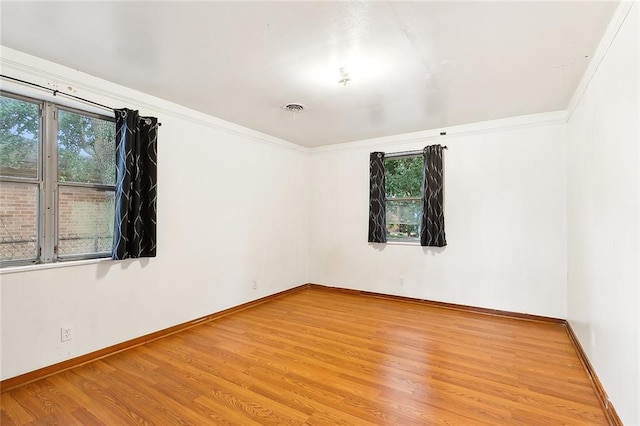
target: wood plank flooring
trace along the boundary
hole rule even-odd
[[[492,316],[393,300],[309,288],[170,336],[0,394],[0,422],[3,426],[51,424],[64,425],[185,425],[554,425],[607,425],[606,419],[588,379],[562,325]]]

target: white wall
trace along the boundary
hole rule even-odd
[[[367,141],[315,150],[312,156],[310,243],[310,281],[314,283],[488,308],[564,318],[566,314],[565,124],[563,120],[534,124],[537,117],[523,117],[489,125],[461,126],[447,130],[449,136],[439,138],[428,132]],[[444,153],[445,183],[445,223],[448,246],[444,248],[423,248],[418,245],[371,245],[367,242],[368,212],[368,181],[369,153],[376,150],[391,152],[419,149],[433,143],[446,144],[449,149]]]
[[[568,125],[568,318],[620,417],[626,425],[640,425],[640,353],[639,349],[640,275],[640,237],[640,154],[639,59],[638,4],[636,3],[628,15],[573,113]]]
[[[77,95],[110,105],[140,108],[141,113],[158,116],[162,124],[159,133],[158,258],[144,260],[87,262],[81,265],[1,271],[1,321],[2,343],[1,378],[5,379],[234,306],[308,282],[308,153],[299,147],[183,108],[9,49],[1,51],[3,73],[64,90],[71,85]],[[60,343],[60,326],[73,325],[74,337],[71,342]],[[4,89],[26,93],[30,90],[3,82]],[[258,283],[258,290],[251,289],[254,278]],[[45,92],[37,91],[31,95],[42,96]]]

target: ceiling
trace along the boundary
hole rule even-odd
[[[1,1],[1,44],[28,53],[304,146],[318,146],[514,116],[565,109],[588,64],[618,3],[609,1],[457,2],[183,2],[15,2]],[[301,103],[307,107],[304,112],[295,114],[281,108],[286,103]],[[340,85],[342,67],[350,80]]]

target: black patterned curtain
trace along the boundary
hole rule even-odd
[[[112,256],[113,260],[156,256],[156,214],[157,192],[157,139],[158,119],[153,117],[140,117],[138,111],[122,109],[115,110],[116,120],[116,163],[115,220]]]
[[[420,237],[421,246],[430,246],[441,247],[446,246],[443,206],[443,147],[440,145],[431,145],[424,148],[423,154],[424,158],[423,173],[423,194],[422,198],[423,204]]]
[[[386,243],[386,210],[385,206],[386,202],[385,187],[384,152],[374,152],[370,154],[370,186],[369,209],[369,220],[368,241],[375,243]]]

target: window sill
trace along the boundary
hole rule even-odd
[[[49,263],[14,266],[8,266],[0,269],[0,276],[16,273],[22,273],[42,270],[89,265],[112,261],[112,258],[96,258],[92,259],[88,259],[68,261],[62,261],[53,263]]]
[[[391,245],[410,246],[420,246],[420,241],[414,240],[416,241],[410,240],[387,240],[387,245]]]

